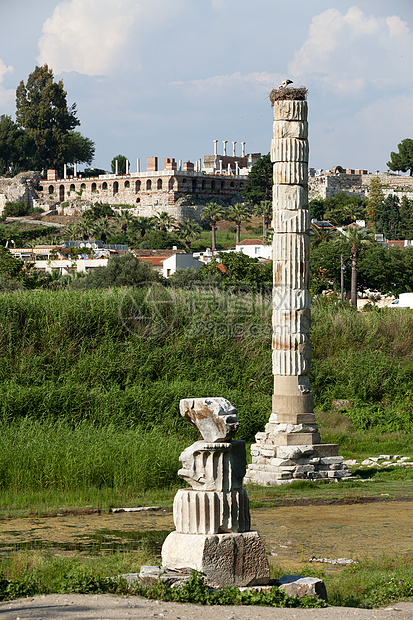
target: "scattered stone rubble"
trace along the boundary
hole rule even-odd
[[[297,596],[299,597],[308,596],[322,599],[327,602],[327,594],[324,582],[321,579],[312,577],[303,577],[299,575],[284,575],[279,580],[275,579],[270,579],[267,584],[263,585],[247,586],[238,586],[239,591],[254,591],[267,592],[276,587],[283,591],[289,596]],[[142,566],[140,573],[131,573],[120,576],[126,579],[128,585],[133,587],[134,583],[138,583],[145,586],[154,586],[159,582],[174,588],[178,588],[190,580],[191,572],[187,570],[178,571],[168,570],[160,567],[146,566]],[[211,592],[218,588],[210,587]]]
[[[329,558],[317,558],[314,556],[308,559],[309,562],[326,563],[332,564],[333,565],[346,566],[352,564],[357,564],[358,562],[352,559],[344,558],[339,558],[335,559]]]
[[[349,467],[357,468],[362,467],[378,467],[383,468],[395,466],[404,467],[413,467],[413,462],[410,457],[399,455],[381,455],[377,457],[369,457],[360,462],[354,459],[344,461],[343,463]]]

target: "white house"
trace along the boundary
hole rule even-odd
[[[270,260],[272,259],[272,244],[267,245],[263,243],[260,239],[245,239],[236,245],[236,251],[247,255],[252,258],[260,258]]]
[[[176,253],[162,260],[162,270],[164,278],[168,278],[174,274],[178,268],[187,269],[185,268],[193,267],[199,269],[204,263],[193,256],[193,254],[180,253]]]

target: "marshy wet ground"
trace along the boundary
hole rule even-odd
[[[251,509],[252,527],[258,530],[264,541],[271,563],[291,568],[300,565],[311,557],[361,559],[368,557],[379,557],[384,554],[401,555],[411,552],[413,548],[412,512],[413,503],[408,501],[395,501],[382,503],[310,506],[295,506]],[[0,521],[0,554],[6,554],[20,549],[47,548],[60,553],[109,553],[119,550],[132,551],[145,546],[148,550],[159,553],[164,539],[174,528],[171,510],[161,510],[148,512],[107,514],[64,514],[56,517],[4,519]],[[337,570],[334,566],[322,564],[324,570]]]

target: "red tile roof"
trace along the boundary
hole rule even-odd
[[[404,240],[388,240],[388,247],[399,247],[403,248],[405,247],[405,243]]]
[[[161,256],[164,258],[177,254],[185,253],[185,250],[162,249],[158,249],[154,250],[150,249],[134,249],[130,251],[132,251],[135,256],[140,258],[144,257],[157,256]]]
[[[154,267],[158,266],[162,266],[164,261],[166,257],[164,256],[140,256],[139,259],[146,263],[150,264]]]
[[[240,245],[263,245],[263,244],[262,240],[258,239],[245,239],[236,244],[237,246]]]

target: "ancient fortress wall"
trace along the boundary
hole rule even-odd
[[[0,178],[0,216],[2,215],[6,202],[17,202],[21,201],[27,204],[32,204],[34,200],[38,197],[36,189],[40,179],[40,174],[36,172],[24,172],[12,178]]]
[[[131,213],[137,216],[152,216],[159,212],[164,211],[179,220],[189,217],[198,219],[201,211],[206,202],[225,203],[242,200],[241,193],[247,176],[230,173],[212,174],[185,169],[185,164],[183,170],[172,169],[153,170],[125,175],[110,174],[88,179],[76,178],[57,179],[53,178],[53,171],[49,171],[49,179],[43,181],[39,191],[44,200],[53,201],[61,205],[66,211],[76,209],[76,205],[87,201],[93,203],[99,202],[114,205],[126,204],[132,206]]]
[[[395,193],[400,196],[405,195],[409,198],[413,198],[413,177],[397,175],[388,173],[369,174],[355,174],[339,173],[337,174],[327,173],[309,177],[309,201],[318,198],[323,199],[333,197],[340,192],[345,192],[349,194],[354,194],[362,198],[368,197],[371,179],[376,176],[380,177],[384,196]]]

